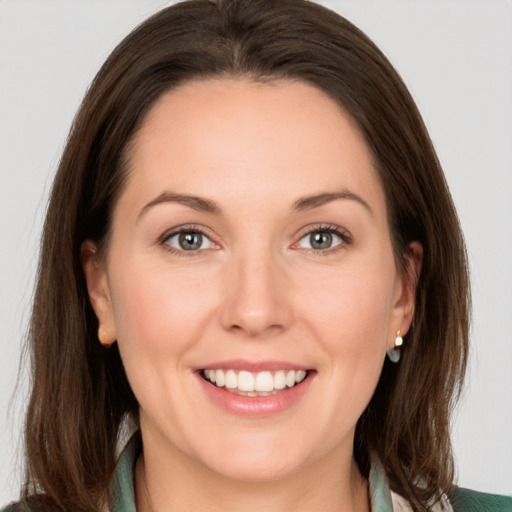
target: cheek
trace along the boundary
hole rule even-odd
[[[328,358],[327,372],[342,396],[336,396],[344,405],[343,410],[354,410],[354,416],[358,416],[365,408],[377,384],[385,358],[390,322],[393,317],[395,274],[394,260],[377,260],[358,265],[347,265],[323,280],[325,284],[322,288],[313,286],[314,282],[308,283],[309,293],[303,293],[302,316],[307,319],[308,328]]]
[[[197,272],[186,272],[174,269],[172,273],[166,265],[143,266],[135,263],[127,268],[119,270],[119,278],[115,281],[113,299],[118,342],[122,353],[136,355],[143,360],[156,359],[158,364],[164,354],[166,358],[175,357],[178,365],[180,356],[196,341],[205,323],[212,313],[212,305],[214,298],[214,291],[203,276],[199,277]],[[131,279],[125,279],[126,274]]]
[[[188,409],[186,382],[182,377],[187,375],[190,367],[192,350],[204,334],[208,320],[212,316],[213,291],[211,286],[207,286],[208,280],[197,277],[198,272],[170,271],[168,265],[150,265],[125,262],[123,266],[117,269],[113,281],[113,302],[118,344],[121,356],[130,385],[145,415],[149,415],[154,423],[170,425],[175,435],[179,435],[179,426],[175,419],[175,411],[184,411]]]
[[[352,270],[348,272],[341,272],[325,281],[327,285],[321,288],[310,286],[310,292],[302,294],[304,310],[310,312],[308,316],[311,322],[319,328],[324,334],[321,338],[335,342],[337,349],[357,352],[373,346],[381,344],[385,346],[393,304],[393,281],[387,277],[385,273],[364,271],[358,272]]]

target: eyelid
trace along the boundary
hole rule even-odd
[[[292,249],[303,249],[308,251],[312,251],[316,253],[327,254],[334,252],[352,244],[352,236],[348,230],[339,226],[331,224],[318,224],[316,225],[309,226],[302,231],[296,242],[291,245]],[[335,246],[325,249],[304,248],[299,246],[299,243],[306,237],[319,232],[328,232],[340,238],[341,242]]]
[[[177,226],[166,231],[158,239],[158,243],[170,252],[181,255],[192,256],[197,255],[202,252],[209,249],[215,249],[220,248],[220,245],[214,241],[212,235],[205,229],[200,226],[192,224],[186,224],[184,225]],[[214,246],[207,249],[200,249],[188,251],[174,247],[167,243],[169,239],[184,233],[198,233],[209,240],[210,244]]]

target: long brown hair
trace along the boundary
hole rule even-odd
[[[112,53],[95,78],[77,114],[54,181],[43,234],[37,284],[29,335],[33,384],[25,429],[27,469],[24,498],[38,494],[59,510],[97,510],[109,497],[109,489],[116,462],[116,447],[123,418],[138,418],[138,405],[128,383],[116,345],[105,350],[97,340],[97,321],[90,305],[80,260],[81,242],[91,238],[107,251],[111,214],[126,177],[127,151],[148,109],[166,91],[188,80],[212,77],[241,76],[257,81],[279,79],[301,80],[319,88],[344,107],[360,127],[372,154],[386,197],[395,258],[402,272],[409,242],[418,241],[424,247],[423,265],[418,285],[415,316],[398,366],[386,361],[377,389],[357,426],[353,452],[363,474],[367,476],[371,457],[379,457],[393,488],[404,495],[419,511],[453,485],[453,464],[449,433],[450,412],[462,382],[467,358],[469,302],[468,275],[464,244],[456,212],[435,152],[417,108],[402,81],[380,50],[350,22],[325,8],[303,0],[191,0],[164,9],[135,29]]]

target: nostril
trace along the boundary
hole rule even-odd
[[[228,329],[234,333],[244,334],[248,337],[254,338],[262,335],[271,335],[276,334],[282,330],[283,330],[283,326],[275,323],[269,324],[262,318],[254,318],[248,319],[242,323],[233,323]]]

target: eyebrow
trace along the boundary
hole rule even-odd
[[[348,190],[340,190],[342,191],[331,193],[322,193],[309,196],[305,196],[298,199],[293,205],[292,210],[297,211],[302,211],[316,208],[336,200],[343,199],[355,201],[364,207],[369,213],[373,215],[373,211],[369,205],[364,199]]]
[[[166,191],[145,205],[141,210],[138,217],[140,217],[153,207],[159,204],[166,203],[178,203],[193,209],[197,211],[209,213],[217,215],[221,214],[221,209],[214,201],[192,195],[180,194],[173,193]]]
[[[141,210],[138,217],[143,216],[148,210],[157,205],[165,203],[176,203],[181,204],[197,211],[218,215],[221,215],[221,209],[216,202],[211,200],[192,195],[174,193],[165,191],[145,205]],[[327,192],[299,198],[292,206],[292,211],[299,212],[316,208],[336,200],[344,199],[356,201],[372,214],[372,210],[366,201],[359,196],[347,190],[343,190],[339,192],[331,193]]]

